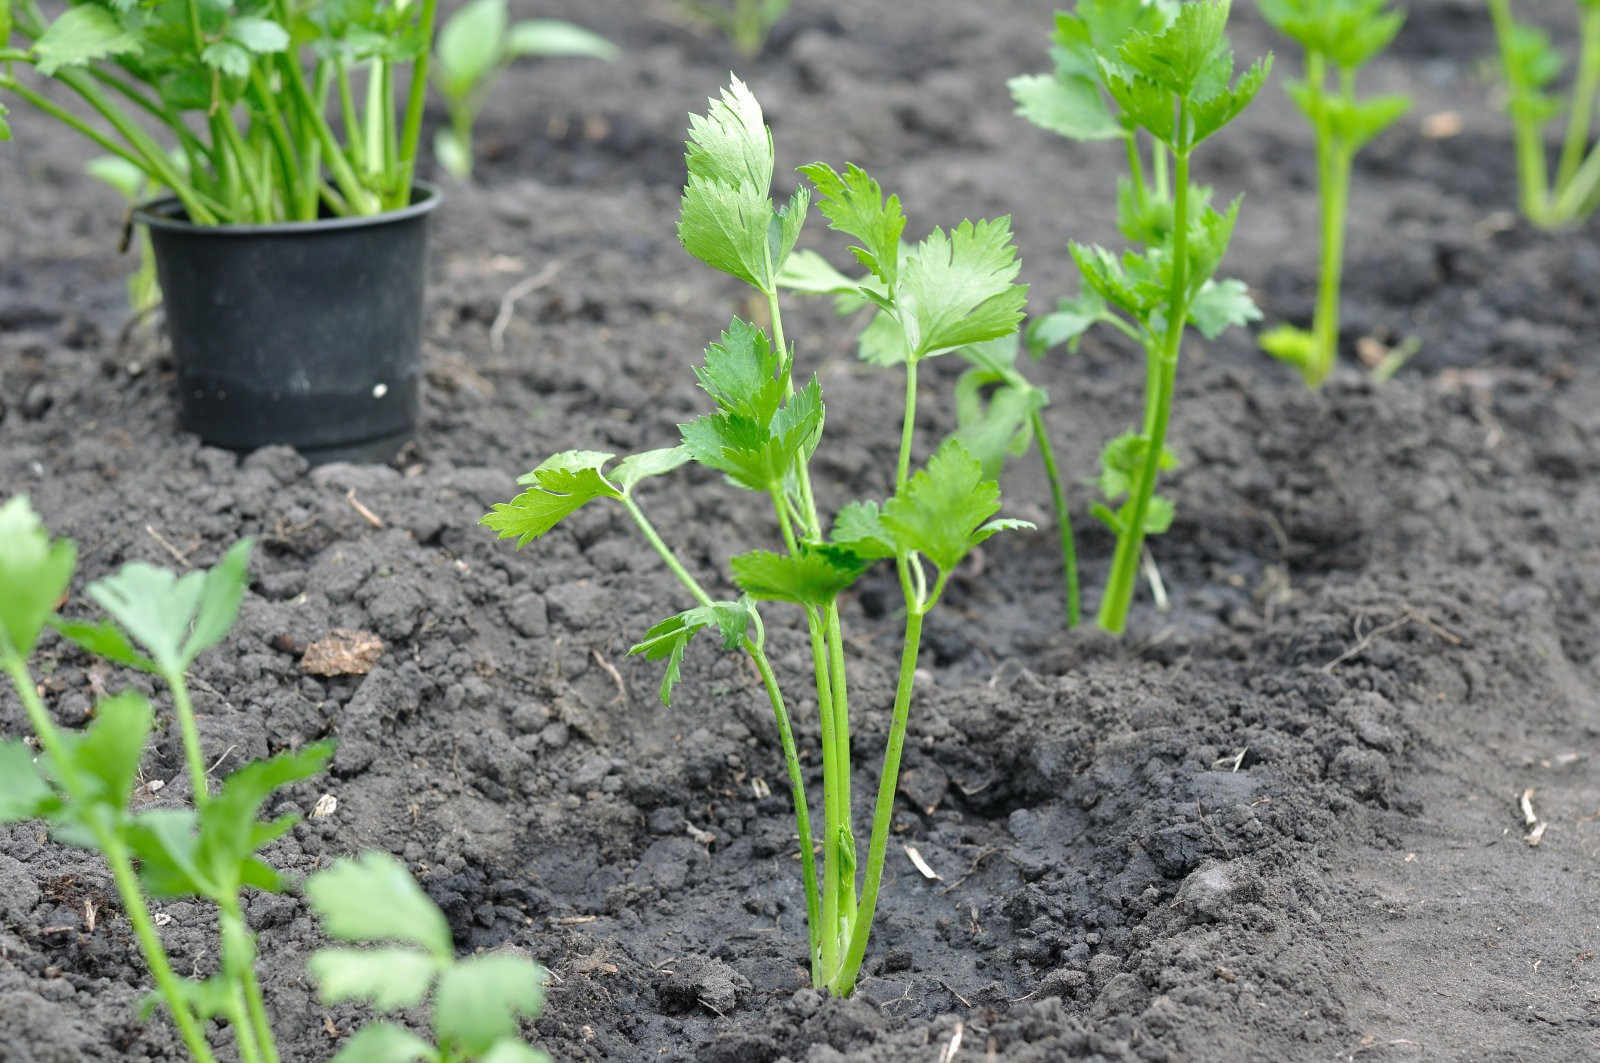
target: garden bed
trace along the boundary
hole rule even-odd
[[[291,792],[302,814],[337,798],[274,849],[275,864],[301,874],[368,846],[399,854],[449,917],[461,949],[525,949],[553,974],[537,1040],[559,1060],[932,1061],[961,1029],[960,1059],[1577,1059],[1600,1051],[1600,702],[1595,695],[1600,597],[1600,226],[1551,236],[1518,221],[1508,131],[1478,70],[1494,41],[1481,3],[1422,1],[1370,82],[1417,97],[1412,115],[1357,159],[1345,299],[1346,342],[1421,340],[1420,353],[1381,387],[1348,362],[1318,395],[1235,332],[1186,347],[1173,423],[1175,525],[1152,545],[1172,603],[1160,613],[1142,588],[1125,638],[1064,631],[1048,494],[1031,458],[1007,473],[1007,512],[1043,526],[970,559],[929,624],[880,919],[856,999],[830,1002],[807,988],[804,905],[781,757],[758,680],[741,658],[696,645],[671,710],[657,702],[658,666],[624,655],[647,624],[688,604],[620,515],[592,508],[520,554],[474,522],[544,455],[572,444],[622,452],[667,444],[704,402],[685,369],[745,300],[735,282],[690,263],[673,235],[686,118],[737,69],[761,98],[778,143],[780,191],[801,162],[855,160],[903,197],[915,237],[935,223],[1012,213],[1035,311],[1077,289],[1066,240],[1110,239],[1116,148],[1067,144],[1012,117],[1005,78],[1044,67],[1050,3],[799,3],[757,64],[673,23],[671,4],[561,3],[537,13],[581,20],[624,46],[619,63],[517,66],[484,114],[479,188],[455,188],[435,218],[423,430],[395,466],[307,466],[286,448],[239,458],[178,433],[165,344],[148,328],[123,329],[118,203],[80,172],[86,146],[24,112],[0,161],[0,497],[26,491],[53,530],[79,541],[81,584],[128,560],[209,565],[241,534],[257,537],[252,588],[230,642],[195,665],[203,739],[222,767],[329,735],[340,741],[331,775]],[[135,1020],[147,979],[101,862],[29,825],[0,829],[0,1061],[179,1060],[183,1050],[166,1025]],[[1317,216],[1308,132],[1279,89],[1286,62],[1257,105],[1205,152],[1200,177],[1247,199],[1224,272],[1249,282],[1270,322],[1310,317]],[[1097,600],[1112,542],[1087,517],[1086,478],[1102,441],[1138,418],[1143,365],[1119,342],[1096,336],[1035,368],[1073,494],[1089,602]],[[853,358],[853,324],[793,299],[787,331],[819,371],[830,414],[818,492],[829,503],[886,492],[885,380]],[[325,1060],[360,1015],[316,1003],[303,964],[320,937],[293,895],[250,903],[286,1061]],[[898,650],[893,587],[879,574],[849,594],[859,794],[875,787]],[[652,514],[705,579],[734,551],[729,522],[765,527],[759,506],[697,471],[694,490],[643,487]],[[79,724],[97,688],[131,682],[52,640],[35,663],[59,719]],[[375,633],[386,647],[369,675],[325,678],[301,672],[303,650],[338,627]],[[181,974],[213,968],[211,917],[196,904],[168,903],[163,933]],[[809,668],[799,616],[767,609],[775,666],[802,685]],[[161,737],[145,770],[171,802],[187,792],[176,735]],[[1242,5],[1232,35],[1241,57],[1285,47]],[[947,404],[927,401],[924,439],[953,427]],[[22,733],[21,707],[0,693],[0,735]],[[814,705],[796,710],[801,750],[817,745]],[[1544,833],[1534,847],[1517,800],[1527,788]],[[816,218],[801,245],[834,249]]]

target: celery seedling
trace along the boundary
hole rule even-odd
[[[1233,57],[1226,38],[1229,0],[1198,0],[1180,5],[1147,4],[1139,0],[1082,0],[1073,13],[1057,13],[1053,75],[1024,76],[1009,83],[1020,114],[1039,125],[1078,140],[1122,139],[1131,173],[1119,183],[1117,218],[1122,235],[1144,249],[1117,256],[1105,248],[1074,243],[1070,249],[1087,290],[1030,326],[1029,341],[1037,350],[1075,340],[1094,323],[1108,323],[1144,347],[1146,362],[1145,410],[1142,426],[1111,441],[1102,455],[1100,484],[1107,500],[1092,511],[1116,533],[1117,543],[1108,584],[1097,614],[1100,627],[1115,634],[1124,630],[1147,536],[1165,531],[1173,517],[1173,504],[1153,492],[1159,471],[1176,463],[1165,442],[1184,327],[1191,322],[1207,336],[1260,317],[1240,282],[1212,280],[1231,237],[1239,202],[1220,213],[1209,205],[1211,190],[1190,181],[1191,157],[1198,146],[1238,116],[1256,95],[1270,70],[1270,57],[1256,62],[1235,81]],[[1150,141],[1151,170],[1145,171],[1145,139]]]
[[[549,19],[524,20],[508,26],[507,0],[471,0],[446,21],[439,32],[433,67],[434,84],[446,102],[450,124],[437,132],[434,143],[436,159],[445,170],[460,180],[469,180],[474,166],[473,127],[489,90],[503,68],[516,59],[526,57],[587,57],[611,60],[619,53],[615,45],[597,34],[567,22]]]
[[[182,673],[200,652],[221,640],[233,622],[244,586],[249,543],[240,543],[216,568],[179,578],[136,562],[89,589],[122,626],[65,621],[53,616],[72,576],[76,551],[68,540],[51,540],[23,496],[0,505],[0,656],[45,755],[37,761],[22,742],[0,743],[0,822],[44,817],[60,840],[97,848],[108,862],[122,906],[164,1001],[195,1063],[215,1063],[202,1025],[215,1016],[228,1021],[242,1063],[277,1063],[278,1056],[254,969],[255,942],[241,912],[244,888],[280,891],[286,884],[256,853],[294,825],[294,816],[261,822],[258,812],[277,788],[320,772],[332,753],[326,742],[245,766],[226,778],[215,796],[209,794]],[[151,705],[139,694],[123,693],[101,701],[90,726],[80,734],[62,730],[51,718],[28,671],[27,657],[48,624],[95,653],[164,677],[173,693],[195,790],[195,809],[132,810],[129,802],[153,721]],[[179,979],[164,952],[145,895],[167,897],[200,896],[218,907],[221,970],[206,980]],[[146,648],[148,658],[133,647],[133,639]]]
[[[347,1042],[329,1063],[373,1063],[377,1061],[423,1061],[427,1063],[549,1063],[549,1057],[525,1044],[518,1035],[519,1018],[536,1016],[543,1004],[544,971],[529,959],[507,952],[492,952],[457,961],[446,919],[398,861],[384,852],[367,852],[356,860],[343,859],[306,880],[305,891],[328,936],[365,947],[321,949],[309,960],[309,968],[325,1004],[363,1000],[382,1014],[419,1006],[433,990],[432,1037],[426,1040],[394,1022],[382,1021],[364,1027]]]
[[[700,631],[717,630],[725,646],[751,655],[774,712],[795,804],[814,984],[846,996],[859,975],[879,892],[924,618],[942,596],[951,573],[971,549],[1001,530],[1028,526],[1022,522],[993,519],[1000,506],[999,487],[957,439],[942,444],[919,472],[912,471],[918,364],[929,357],[1015,333],[1025,296],[1007,221],[964,222],[903,249],[901,205],[855,166],[841,176],[823,163],[801,168],[821,192],[821,210],[835,228],[858,239],[855,256],[873,275],[858,291],[881,308],[895,335],[895,360],[905,368],[905,399],[893,493],[886,502],[852,501],[824,524],[809,467],[822,436],[824,409],[816,376],[798,388],[793,381],[795,350],[784,338],[778,281],[803,224],[812,197],[803,187],[780,208],[770,197],[775,155],[758,102],[736,78],[704,116],[692,116],[678,232],[689,254],[753,287],[768,304],[773,333],[735,318],[694,372],[718,409],[680,426],[681,446],[639,454],[610,467],[611,454],[575,450],[556,455],[522,478],[530,489],[484,516],[486,526],[525,545],[591,499],[619,502],[697,605],[652,627],[632,651],[667,663],[661,696],[670,699],[687,643]],[[852,827],[850,719],[839,595],[880,559],[894,561],[906,609],[900,668],[864,873],[858,881],[859,852]],[[716,600],[687,569],[646,518],[633,494],[645,478],[670,472],[691,459],[719,471],[734,485],[770,497],[782,551],[754,550],[730,558],[732,581],[744,594],[736,601]],[[765,650],[766,633],[757,602],[789,602],[805,612],[820,721],[823,769],[823,868],[817,873],[807,799],[785,700]]]
[[[690,16],[719,30],[731,41],[742,55],[752,59],[759,54],[774,25],[780,20],[789,8],[791,0],[683,0],[684,7]]]
[[[1336,364],[1339,344],[1339,298],[1347,205],[1354,155],[1409,110],[1410,99],[1400,95],[1382,95],[1359,101],[1354,93],[1357,71],[1388,46],[1404,21],[1404,12],[1384,10],[1388,0],[1258,0],[1265,19],[1305,48],[1305,79],[1287,85],[1289,95],[1311,123],[1316,137],[1320,205],[1321,253],[1318,293],[1311,332],[1283,324],[1260,335],[1262,349],[1299,369],[1310,387],[1317,388]]]
[[[1507,90],[1507,111],[1512,118],[1522,213],[1538,226],[1552,228],[1573,224],[1600,208],[1600,141],[1590,144],[1594,106],[1600,94],[1600,0],[1576,0],[1579,23],[1579,63],[1569,103],[1550,90],[1566,61],[1543,30],[1515,20],[1509,0],[1488,0],[1499,48],[1499,56]],[[1553,179],[1549,174],[1543,129],[1565,110],[1567,123]]]

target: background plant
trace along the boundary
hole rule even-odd
[[[140,228],[135,231],[130,218],[124,233],[124,251],[130,239],[134,244],[137,264],[126,285],[130,313],[137,320],[161,304],[162,297],[148,231]],[[119,192],[130,210],[155,194],[143,171],[119,156],[104,155],[90,159],[84,171]]]
[[[969,364],[953,389],[958,427],[952,435],[980,462],[985,478],[997,479],[1007,461],[1023,457],[1037,445],[1051,493],[1062,559],[1066,625],[1070,628],[1080,623],[1080,593],[1075,538],[1054,448],[1043,413],[1050,400],[1047,392],[1031,383],[1019,367],[1022,346],[1016,334],[959,348],[955,353]],[[858,356],[869,364],[890,367],[900,364],[899,339],[893,318],[883,316],[861,290],[876,283],[871,274],[856,279],[845,275],[812,250],[794,251],[780,274],[780,282],[785,288],[816,295],[833,295],[836,312],[845,317],[870,306],[870,317],[858,341]]]
[[[979,543],[1022,522],[993,519],[1000,506],[999,487],[957,440],[945,441],[918,472],[912,469],[920,361],[1016,331],[1025,297],[1007,220],[964,222],[949,232],[936,229],[918,245],[901,245],[906,221],[896,196],[885,200],[878,184],[853,165],[842,176],[821,162],[801,169],[821,194],[820,209],[833,227],[859,240],[852,252],[874,279],[859,290],[894,323],[905,380],[903,417],[891,498],[851,502],[824,523],[809,468],[823,433],[824,409],[818,378],[796,387],[793,349],[784,336],[778,280],[807,216],[811,195],[803,186],[781,207],[770,198],[775,154],[758,102],[736,78],[703,116],[691,116],[678,229],[681,243],[695,258],[752,286],[768,305],[772,333],[736,318],[706,353],[696,377],[718,409],[680,426],[681,445],[635,455],[611,466],[612,454],[577,450],[557,454],[521,479],[529,489],[486,515],[483,523],[522,546],[592,499],[616,500],[697,604],[653,626],[632,651],[667,663],[660,696],[669,701],[688,642],[700,631],[717,631],[725,646],[751,655],[774,712],[794,800],[806,899],[813,983],[841,996],[851,992],[859,975],[880,888],[924,618],[942,597],[955,566]],[[863,876],[852,823],[850,722],[844,634],[838,599],[871,565],[892,560],[906,607],[897,687]],[[731,580],[743,594],[736,600],[715,600],[649,523],[633,494],[637,485],[692,460],[722,473],[730,484],[770,498],[782,550],[753,550],[730,558]],[[760,602],[785,602],[803,609],[811,652],[823,762],[822,868],[815,867],[809,806],[784,696],[767,656]]]
[[[1359,101],[1354,93],[1357,71],[1388,46],[1403,24],[1404,12],[1385,9],[1388,0],[1259,0],[1263,17],[1305,49],[1305,78],[1287,85],[1288,94],[1306,116],[1316,136],[1321,239],[1318,293],[1311,332],[1283,324],[1262,334],[1260,344],[1268,353],[1299,368],[1309,386],[1317,388],[1336,364],[1339,342],[1339,302],[1346,216],[1353,159],[1358,151],[1407,112],[1411,101],[1403,95],[1382,95]]]
[[[79,0],[50,19],[36,0],[0,0],[0,92],[8,92],[82,134],[175,193],[191,221],[204,224],[314,220],[320,213],[369,214],[409,204],[437,0],[250,0],[233,6],[192,0]],[[18,76],[22,65],[56,81],[76,100],[76,108],[58,102]],[[398,107],[397,72],[412,65],[403,116]],[[337,101],[339,133],[326,115],[330,101]],[[365,76],[364,99],[357,105],[357,75]],[[169,145],[181,152],[183,165],[169,159]]]
[[[1543,227],[1558,227],[1580,221],[1600,207],[1600,141],[1590,144],[1594,107],[1600,92],[1600,0],[1575,0],[1578,19],[1579,62],[1568,100],[1553,90],[1567,61],[1543,29],[1515,20],[1509,0],[1488,0],[1499,48],[1501,71],[1506,83],[1508,113],[1512,119],[1522,213],[1531,221]],[[1543,130],[1564,112],[1568,116],[1553,178],[1549,171]]]
[[[1123,236],[1142,249],[1117,255],[1102,247],[1073,243],[1070,250],[1084,282],[1084,293],[1031,324],[1027,341],[1038,350],[1074,342],[1091,326],[1105,322],[1142,346],[1146,359],[1145,410],[1141,427],[1112,439],[1101,453],[1099,487],[1106,499],[1091,511],[1117,535],[1115,556],[1096,620],[1105,631],[1121,633],[1135,589],[1147,535],[1165,532],[1173,517],[1173,503],[1153,492],[1159,473],[1177,464],[1165,443],[1184,328],[1191,323],[1207,336],[1260,317],[1241,282],[1212,280],[1230,239],[1240,201],[1219,212],[1210,205],[1211,189],[1191,182],[1191,157],[1199,145],[1238,116],[1256,95],[1270,70],[1270,58],[1259,60],[1237,79],[1226,34],[1229,0],[1198,0],[1180,5],[1146,4],[1138,0],[1086,0],[1072,13],[1057,14],[1053,74],[1018,77],[1009,84],[1021,116],[1075,140],[1123,140],[1130,171],[1118,186],[1117,221]]]
[[[442,168],[459,179],[469,179],[474,166],[473,129],[478,115],[500,72],[518,57],[587,57],[611,60],[619,53],[615,45],[597,34],[565,21],[546,19],[523,20],[508,26],[507,0],[473,0],[456,11],[440,28],[432,71],[435,86],[447,104],[450,125],[435,134],[435,156]]]
[[[788,10],[791,0],[684,0],[683,6],[692,18],[714,27],[725,35],[745,57],[752,58],[760,53],[772,29]]]

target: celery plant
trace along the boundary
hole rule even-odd
[[[333,754],[327,741],[242,766],[211,792],[185,679],[189,664],[228,633],[243,595],[250,543],[240,542],[214,568],[181,576],[136,561],[87,589],[112,617],[111,622],[68,621],[53,613],[69,587],[77,555],[70,540],[52,540],[23,495],[0,504],[0,665],[12,681],[43,755],[19,741],[0,742],[0,823],[42,818],[59,841],[96,848],[109,866],[122,909],[158,989],[145,1001],[145,1012],[165,1005],[194,1063],[217,1063],[205,1026],[214,1018],[226,1024],[239,1063],[278,1063],[280,1058],[255,969],[256,941],[242,914],[244,890],[284,891],[289,883],[257,854],[295,825],[294,815],[262,821],[260,811],[279,788],[319,773]],[[334,1063],[411,1060],[439,1063],[549,1063],[517,1037],[518,1017],[538,1012],[543,974],[528,960],[496,953],[456,962],[446,921],[400,865],[385,854],[366,854],[359,863],[342,861],[308,880],[307,890],[331,937],[381,948],[322,950],[310,965],[326,1001],[364,1000],[383,1012],[420,1003],[434,983],[433,1038],[425,1040],[387,1021],[366,1027],[335,1056]],[[54,721],[30,673],[27,660],[47,626],[110,661],[162,677],[172,696],[193,792],[193,808],[134,808],[134,786],[155,721],[150,701],[132,691],[102,699],[83,732],[66,731]],[[218,912],[219,970],[204,979],[179,977],[164,948],[148,903],[150,898],[205,898]]]
[[[824,410],[818,379],[795,386],[793,349],[784,335],[778,280],[808,212],[811,196],[803,186],[780,208],[769,196],[776,156],[758,102],[736,78],[703,116],[692,116],[678,231],[688,253],[754,288],[770,310],[771,332],[736,319],[708,350],[695,375],[718,409],[680,426],[681,445],[636,455],[611,466],[612,454],[583,451],[558,453],[521,479],[530,489],[486,515],[484,524],[525,545],[591,499],[617,501],[696,604],[652,627],[632,651],[667,662],[660,696],[670,700],[687,644],[701,630],[720,632],[725,647],[751,656],[773,709],[794,800],[806,901],[813,983],[841,996],[850,993],[858,978],[880,889],[924,619],[941,598],[953,570],[971,549],[999,531],[1028,525],[993,518],[1000,506],[999,487],[958,440],[945,441],[920,470],[912,471],[919,363],[932,356],[1015,333],[1026,296],[1007,220],[966,222],[903,247],[900,202],[854,165],[841,175],[822,162],[801,169],[815,185],[830,226],[858,240],[852,251],[872,276],[858,290],[892,322],[897,361],[904,369],[904,407],[890,499],[849,503],[825,524],[809,466],[822,437]],[[905,603],[905,626],[890,730],[879,782],[863,876],[852,824],[850,719],[840,594],[880,559],[893,562]],[[723,473],[729,483],[769,497],[782,550],[754,550],[730,558],[732,581],[743,593],[737,600],[716,600],[686,567],[644,515],[633,489],[692,460]],[[804,610],[818,707],[823,771],[822,871],[816,869],[809,807],[785,699],[766,652],[766,632],[757,602],[788,602]]]
[[[1310,388],[1318,387],[1336,364],[1339,340],[1339,292],[1351,172],[1355,153],[1409,110],[1410,100],[1402,95],[1383,95],[1360,101],[1354,95],[1357,71],[1388,46],[1404,21],[1403,11],[1385,11],[1388,0],[1258,0],[1265,19],[1305,48],[1305,79],[1286,86],[1290,96],[1312,125],[1316,138],[1320,201],[1321,257],[1317,300],[1311,332],[1285,325],[1264,332],[1259,341],[1266,352],[1299,368]]]
[[[1508,94],[1507,106],[1513,125],[1522,213],[1538,226],[1553,228],[1576,223],[1600,208],[1600,141],[1590,144],[1594,106],[1600,94],[1600,0],[1576,0],[1578,11],[1579,63],[1568,102],[1550,90],[1566,61],[1543,30],[1515,20],[1509,0],[1488,0],[1499,48],[1499,56]],[[1543,129],[1565,109],[1567,121],[1553,179],[1549,173]]]
[[[1009,83],[1020,114],[1037,124],[1077,140],[1123,140],[1130,172],[1119,184],[1117,218],[1122,235],[1143,249],[1118,256],[1105,248],[1074,243],[1070,248],[1086,290],[1033,324],[1028,339],[1037,349],[1073,342],[1094,323],[1107,323],[1144,347],[1146,359],[1145,411],[1142,426],[1111,441],[1102,453],[1100,484],[1107,500],[1091,510],[1118,536],[1114,559],[1097,620],[1107,632],[1122,632],[1138,577],[1146,536],[1167,530],[1174,506],[1153,491],[1159,472],[1177,464],[1165,443],[1184,328],[1191,322],[1207,337],[1260,316],[1239,282],[1212,280],[1230,239],[1240,202],[1221,212],[1210,207],[1210,189],[1191,182],[1191,157],[1199,145],[1238,116],[1256,95],[1270,70],[1270,57],[1256,62],[1236,80],[1226,33],[1229,0],[1197,0],[1179,5],[1126,0],[1082,0],[1073,13],[1057,13],[1053,75],[1022,76]]]

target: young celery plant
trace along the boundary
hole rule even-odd
[[[1124,236],[1144,249],[1117,256],[1105,248],[1074,243],[1070,249],[1087,290],[1030,327],[1030,343],[1037,348],[1075,340],[1094,323],[1107,323],[1144,347],[1146,359],[1145,411],[1142,426],[1111,441],[1103,454],[1101,483],[1108,500],[1092,511],[1117,534],[1116,551],[1096,622],[1109,633],[1123,631],[1139,573],[1147,536],[1169,527],[1174,506],[1153,491],[1159,472],[1177,463],[1165,444],[1184,329],[1191,322],[1207,336],[1260,317],[1240,282],[1212,280],[1230,239],[1239,203],[1220,213],[1209,205],[1210,190],[1190,181],[1192,156],[1200,144],[1235,119],[1254,98],[1270,71],[1270,57],[1256,62],[1236,80],[1226,34],[1229,0],[1198,0],[1180,5],[1147,4],[1139,0],[1081,0],[1075,12],[1057,14],[1053,75],[1021,77],[1010,82],[1020,115],[1075,140],[1123,139],[1131,172],[1119,184],[1117,221]],[[1144,164],[1147,139],[1152,160],[1148,176]]]
[[[1316,389],[1336,365],[1339,342],[1339,298],[1346,214],[1354,155],[1368,142],[1394,123],[1410,108],[1409,97],[1386,94],[1359,101],[1354,93],[1357,71],[1388,46],[1404,21],[1404,12],[1385,10],[1388,0],[1258,0],[1265,19],[1305,48],[1305,80],[1288,84],[1287,91],[1313,127],[1316,138],[1320,204],[1321,254],[1318,293],[1311,332],[1284,324],[1263,333],[1259,341],[1264,351],[1300,369],[1308,386]]]
[[[122,626],[65,621],[52,615],[71,579],[76,553],[69,541],[52,541],[23,496],[0,505],[0,656],[45,756],[37,761],[22,742],[0,744],[0,822],[44,818],[60,840],[97,848],[103,855],[158,991],[195,1063],[215,1063],[203,1026],[217,1016],[228,1021],[241,1063],[276,1063],[279,1058],[254,970],[255,942],[243,918],[241,896],[245,887],[279,892],[286,884],[255,853],[294,825],[294,817],[260,822],[259,810],[279,787],[318,773],[332,754],[326,742],[245,766],[224,780],[216,796],[209,795],[182,673],[198,653],[221,640],[232,623],[243,590],[248,543],[236,547],[216,568],[179,579],[137,563],[90,588],[91,595],[107,605]],[[65,732],[53,720],[29,674],[27,658],[46,625],[111,660],[162,676],[172,688],[195,792],[196,808],[132,811],[129,801],[154,719],[151,705],[140,695],[125,692],[100,702],[91,725],[82,733]],[[164,950],[145,896],[202,896],[218,906],[221,970],[202,981],[178,978]],[[130,634],[151,652],[148,658],[133,647]]]
[[[1540,227],[1555,228],[1579,222],[1600,208],[1600,140],[1590,143],[1595,102],[1600,95],[1600,0],[1576,0],[1579,23],[1579,63],[1568,103],[1550,91],[1566,61],[1543,30],[1515,20],[1509,0],[1488,0],[1499,48],[1499,57],[1508,92],[1507,108],[1513,124],[1522,213]],[[1553,178],[1549,174],[1543,129],[1564,110],[1568,113],[1566,127]]]
[[[788,10],[792,0],[693,0],[684,0],[684,8],[692,18],[712,26],[721,31],[735,46],[742,55],[752,59],[759,54],[772,28]]]
[[[507,0],[473,0],[456,11],[440,28],[433,68],[435,86],[445,100],[450,119],[449,126],[438,131],[434,144],[436,159],[445,170],[461,181],[470,179],[474,165],[473,130],[479,112],[496,77],[513,60],[525,57],[587,57],[611,60],[619,53],[615,45],[597,34],[567,22],[548,19],[524,20],[508,26]]]
[[[697,605],[652,627],[633,651],[668,663],[660,694],[670,700],[687,644],[701,630],[717,629],[726,647],[750,654],[774,710],[794,800],[806,897],[813,983],[841,996],[851,992],[858,978],[879,894],[924,618],[942,596],[951,572],[971,549],[999,531],[1027,525],[993,518],[1000,505],[998,486],[957,440],[943,444],[920,471],[912,472],[918,363],[926,357],[1015,332],[1025,298],[1007,222],[965,222],[949,233],[938,230],[902,256],[900,237],[906,221],[894,196],[885,203],[877,184],[853,166],[843,178],[822,163],[801,169],[821,191],[821,210],[834,227],[859,239],[856,256],[874,275],[864,293],[895,322],[906,379],[904,411],[892,498],[847,504],[826,526],[813,487],[809,464],[821,440],[824,410],[817,377],[797,389],[793,381],[795,350],[784,338],[778,279],[807,214],[811,195],[802,187],[781,209],[770,199],[775,153],[758,102],[736,78],[703,116],[692,116],[678,229],[682,244],[694,257],[751,285],[768,303],[773,335],[735,318],[695,373],[718,410],[680,426],[681,446],[634,456],[605,471],[612,455],[579,451],[559,453],[522,479],[531,489],[492,510],[483,523],[523,545],[595,497],[617,500]],[[878,560],[893,560],[907,608],[892,722],[882,767],[863,876],[852,824],[850,719],[840,595]],[[670,472],[690,459],[718,471],[732,484],[770,497],[783,550],[754,550],[730,559],[732,581],[744,594],[736,601],[715,601],[646,519],[632,492],[645,477]],[[804,610],[817,697],[823,772],[822,870],[815,867],[809,809],[784,695],[767,656],[758,602],[792,603]]]

